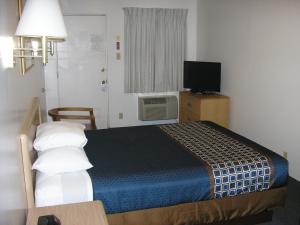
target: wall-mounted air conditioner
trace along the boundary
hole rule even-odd
[[[139,100],[139,120],[145,121],[154,120],[162,120],[173,119],[177,119],[178,115],[178,101],[176,96],[148,96],[146,97],[139,97],[138,102]]]

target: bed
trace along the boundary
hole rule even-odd
[[[251,218],[252,224],[272,219],[271,209],[279,206],[283,206],[286,194],[286,185],[288,174],[287,161],[273,152],[253,142],[211,122],[192,122],[194,123],[153,126],[132,127],[90,131],[86,132],[88,143],[85,147],[86,153],[94,167],[88,171],[92,183],[94,200],[102,200],[108,215],[109,225],[150,225],[186,224],[239,223],[248,224]],[[34,99],[22,126],[21,133],[21,148],[24,167],[25,183],[28,207],[34,207],[34,175],[31,169],[33,159],[29,153],[33,153],[31,145],[34,138],[35,126],[41,122],[38,103],[38,99]],[[240,174],[245,180],[239,179]]]

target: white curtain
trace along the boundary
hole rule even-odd
[[[147,8],[124,8],[125,18],[125,93],[132,93],[162,92],[171,91],[177,91],[181,89],[183,84],[183,64],[185,56],[186,40],[186,29],[187,9],[169,9]]]

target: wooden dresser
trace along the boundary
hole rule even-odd
[[[193,94],[187,91],[182,91],[184,92],[180,92],[180,101],[179,122],[181,123],[191,121],[206,120],[214,122],[224,127],[228,128],[229,124],[229,100],[230,100],[228,96],[220,95],[209,95]]]

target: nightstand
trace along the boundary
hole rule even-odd
[[[26,225],[37,225],[38,217],[43,215],[47,215],[54,214],[60,221],[62,225],[108,225],[106,215],[101,201],[93,201],[91,202],[87,202],[71,204],[53,206],[45,207],[31,208],[28,212],[27,221]]]

